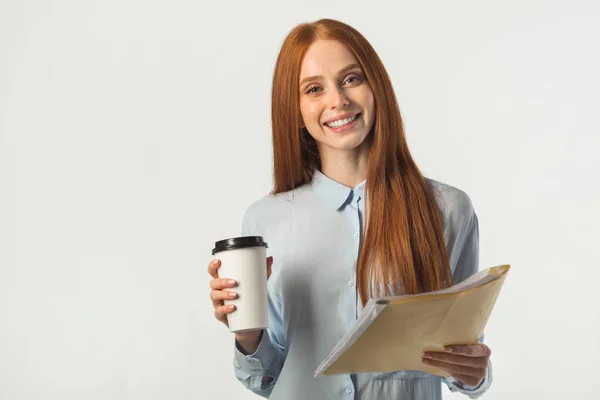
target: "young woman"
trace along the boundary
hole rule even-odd
[[[273,255],[267,259],[270,328],[266,330],[236,333],[234,366],[237,378],[254,393],[273,399],[295,400],[362,399],[441,399],[442,381],[451,389],[476,398],[489,388],[492,378],[489,348],[482,343],[471,346],[453,346],[449,351],[426,354],[422,362],[445,369],[453,377],[443,378],[419,371],[405,371],[313,377],[313,372],[337,342],[352,327],[366,300],[377,295],[411,294],[442,289],[465,279],[478,270],[478,220],[468,195],[456,188],[424,177],[414,162],[407,145],[401,117],[390,79],[379,57],[365,38],[352,27],[334,20],[326,19],[300,25],[291,31],[282,46],[275,69],[272,91],[272,113],[274,164],[274,191],[250,206],[244,217],[242,235],[263,236]],[[212,277],[210,294],[218,321],[227,324],[227,315],[236,310],[224,305],[223,300],[231,297],[222,289],[236,286],[217,277],[218,259],[207,267]]]

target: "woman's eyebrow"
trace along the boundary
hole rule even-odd
[[[348,71],[351,70],[355,68],[360,68],[359,64],[354,63],[345,67],[338,72],[338,75],[342,75]],[[301,86],[307,81],[313,80],[320,79],[323,77],[319,75],[315,76],[313,76],[304,78],[300,83],[300,87]]]

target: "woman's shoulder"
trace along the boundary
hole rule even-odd
[[[273,221],[280,220],[287,215],[291,214],[294,209],[305,204],[307,197],[309,185],[304,185],[292,190],[275,194],[270,193],[259,198],[250,203],[245,212],[244,218],[260,221]]]
[[[447,221],[457,221],[471,218],[475,214],[474,207],[471,197],[463,190],[450,184],[429,178],[425,178],[441,213],[443,218]]]

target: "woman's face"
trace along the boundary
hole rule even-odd
[[[375,116],[374,97],[365,75],[353,54],[341,42],[330,40],[317,40],[310,46],[303,59],[300,75],[300,108],[303,121],[309,133],[317,142],[322,157],[324,152],[349,151],[354,152],[367,145],[365,141],[373,126]]]

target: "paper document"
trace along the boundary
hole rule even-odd
[[[443,351],[445,345],[473,345],[478,343],[491,314],[509,269],[511,265],[503,265],[478,272],[464,281],[443,290],[413,295],[391,296],[368,300],[355,325],[334,347],[330,353],[316,370],[313,376],[367,372],[389,372],[403,370],[418,370],[441,376],[450,376],[445,371],[422,363],[422,353],[428,351]]]

